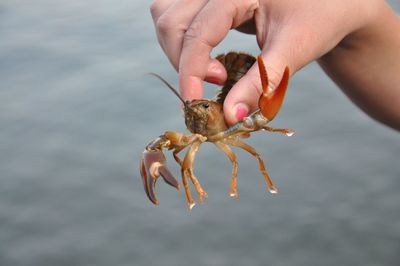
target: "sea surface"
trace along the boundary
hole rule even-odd
[[[267,132],[256,132],[247,142],[257,148],[265,160],[269,173],[279,190],[277,195],[270,195],[254,158],[240,150],[236,150],[239,162],[238,201],[228,197],[231,167],[229,160],[211,144],[203,144],[196,161],[195,172],[210,197],[188,212],[183,191],[178,192],[161,181],[156,185],[160,206],[152,205],[145,195],[139,173],[140,155],[147,143],[167,130],[186,131],[178,99],[157,80],[144,74],[151,71],[158,73],[176,86],[178,77],[157,43],[147,1],[107,1],[1,0],[0,5],[0,266],[38,265],[42,266],[81,265],[187,266],[284,265],[400,265],[400,137],[399,133],[370,119],[345,96],[314,62],[292,77],[283,108],[271,126],[296,128],[296,134],[291,138]],[[233,32],[213,53],[236,50],[257,54],[258,50],[254,37]],[[169,167],[179,178],[179,169],[168,152]],[[217,88],[207,85],[206,95],[211,98]],[[400,11],[400,1],[388,1],[396,11]]]

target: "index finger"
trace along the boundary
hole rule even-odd
[[[223,0],[210,0],[196,16],[189,27],[184,36],[183,45],[179,65],[180,86],[182,97],[187,100],[194,99],[201,99],[203,95],[203,80],[205,79],[210,68],[215,67],[215,63],[210,57],[210,51],[223,40],[231,28],[235,28],[253,17],[254,13],[258,6],[258,1],[249,1],[233,0],[229,1]]]

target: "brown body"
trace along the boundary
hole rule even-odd
[[[228,77],[216,100],[201,100],[183,101],[176,91],[163,79],[157,75],[181,100],[184,104],[185,124],[192,135],[187,135],[178,132],[168,131],[148,144],[143,154],[140,169],[145,191],[149,198],[154,204],[159,204],[154,190],[156,181],[161,175],[167,183],[179,189],[179,184],[167,168],[165,158],[162,152],[163,148],[174,150],[173,154],[176,161],[181,167],[181,174],[188,202],[188,206],[191,210],[195,204],[188,185],[187,177],[192,181],[201,201],[207,196],[193,172],[194,160],[199,147],[203,142],[208,141],[213,143],[226,154],[232,163],[231,187],[229,195],[236,198],[238,194],[236,184],[238,165],[235,155],[229,146],[238,147],[248,152],[256,158],[259,164],[260,170],[264,177],[271,193],[276,193],[277,191],[266,171],[264,163],[260,156],[254,148],[243,142],[240,138],[248,137],[251,132],[265,130],[283,133],[290,137],[295,131],[288,129],[274,129],[266,125],[273,119],[280,109],[288,83],[289,72],[286,68],[279,86],[274,90],[270,90],[268,86],[268,78],[261,57],[257,59],[260,72],[263,93],[260,97],[259,104],[260,109],[228,129],[224,118],[222,104],[231,87],[246,73],[256,60],[253,56],[243,53],[229,52],[216,58],[225,66]],[[188,146],[188,150],[183,160],[178,157],[178,153]]]
[[[185,123],[189,131],[195,134],[199,134],[208,137],[215,134],[223,131],[227,129],[227,126],[224,119],[223,110],[222,104],[215,101],[209,100],[194,100],[186,103],[184,110],[185,114]]]

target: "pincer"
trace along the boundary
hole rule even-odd
[[[146,148],[142,154],[140,170],[145,191],[149,199],[155,204],[159,204],[155,191],[155,184],[158,178],[162,176],[165,182],[179,190],[179,184],[170,171],[166,165],[166,160],[161,148],[156,146],[163,140],[159,138],[149,144]]]
[[[267,73],[265,67],[264,63],[261,56],[258,56],[257,61],[258,63],[261,80],[263,91],[259,99],[259,107],[262,115],[270,121],[272,121],[275,117],[279,111],[282,105],[284,98],[288,85],[289,75],[290,77],[289,69],[287,65],[284,71],[283,76],[278,87],[273,90],[269,87],[269,82]]]

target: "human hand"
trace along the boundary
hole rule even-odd
[[[308,63],[322,56],[339,44],[344,38],[348,39],[351,34],[363,28],[374,20],[384,1],[374,0],[369,1],[353,0],[322,1],[318,0],[282,0],[278,1],[270,0],[251,1],[231,0],[200,0],[194,1],[176,0],[156,0],[151,7],[151,11],[156,28],[158,39],[162,48],[175,68],[179,71],[181,94],[186,99],[202,98],[203,93],[202,80],[220,84],[226,79],[226,73],[222,65],[214,59],[210,58],[210,53],[225,37],[230,29],[237,29],[244,32],[255,34],[269,76],[272,89],[279,84],[285,65],[289,66],[292,75]],[[232,124],[239,120],[257,107],[258,98],[262,91],[257,66],[253,66],[248,72],[231,90],[224,103],[224,112],[227,123]]]

